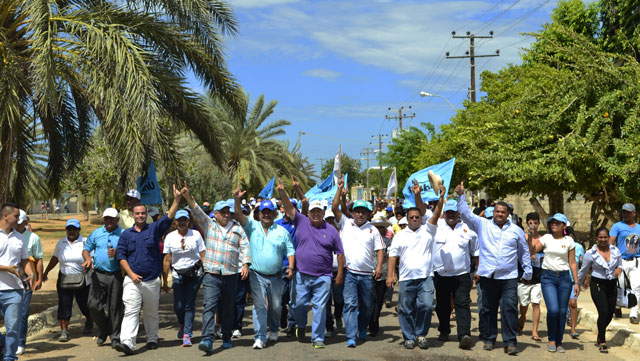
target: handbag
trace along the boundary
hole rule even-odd
[[[637,304],[637,297],[633,292],[630,286],[630,282],[625,272],[623,270],[623,274],[624,284],[622,288],[618,282],[617,289],[617,293],[616,306],[624,308],[634,308]]]
[[[192,267],[180,270],[176,269],[174,269],[179,276],[180,276],[181,280],[187,282],[192,280],[196,278],[198,274],[199,269],[203,268],[202,267],[202,263],[199,259],[199,261],[195,263]]]
[[[80,289],[85,286],[85,275],[82,273],[78,274],[72,274],[68,275],[60,274],[60,287],[64,290],[76,290]]]

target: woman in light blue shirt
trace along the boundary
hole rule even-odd
[[[587,275],[591,270],[591,279],[590,283],[592,299],[597,309],[598,313],[597,325],[598,330],[597,342],[601,353],[608,353],[608,348],[606,343],[605,332],[607,327],[612,319],[616,307],[617,287],[618,277],[622,271],[622,263],[621,254],[617,247],[609,244],[609,232],[607,228],[601,227],[596,231],[597,239],[597,244],[587,251],[583,258],[583,264],[578,275],[579,283],[584,284],[585,289],[590,286],[585,281]]]

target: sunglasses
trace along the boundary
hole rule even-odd
[[[407,218],[411,219],[419,219],[422,217],[418,216],[411,216]]]

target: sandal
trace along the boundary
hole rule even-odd
[[[603,344],[599,345],[599,351],[602,353],[607,354],[608,352],[608,346],[606,344]]]
[[[542,340],[542,338],[538,336],[532,336],[531,339],[537,342],[541,342]]]
[[[570,335],[573,339],[577,339],[579,338],[579,334],[576,332],[572,333],[570,333]]]

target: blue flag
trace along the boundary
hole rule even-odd
[[[334,184],[324,192],[319,192],[312,194],[308,195],[309,191],[305,196],[309,201],[318,200],[325,200],[329,202],[330,203],[332,202],[334,198],[338,188],[338,184]],[[345,189],[348,176],[348,174],[345,174],[344,177],[345,185]],[[329,176],[333,176],[333,173],[332,175]]]
[[[259,194],[259,197],[266,199],[270,199],[271,198],[273,194],[274,187],[275,175],[262,190]]]
[[[147,178],[143,180],[142,177],[138,177],[137,182],[137,190],[141,193],[141,198],[140,202],[145,205],[156,204],[162,204],[162,198],[159,184],[157,180],[156,171],[154,161],[151,161],[150,167]]]
[[[305,193],[305,197],[310,200],[311,200],[313,195],[325,192],[331,189],[334,185],[334,173],[332,172],[328,177],[324,179],[321,183],[317,184],[313,187],[307,192]]]
[[[455,157],[445,162],[428,167],[412,174],[407,181],[402,191],[405,198],[403,205],[404,209],[415,206],[415,197],[411,189],[413,185],[413,179],[416,179],[422,189],[421,194],[422,199],[425,203],[429,201],[435,201],[439,199],[431,187],[428,176],[429,169],[442,178],[443,184],[448,192],[455,162]]]

